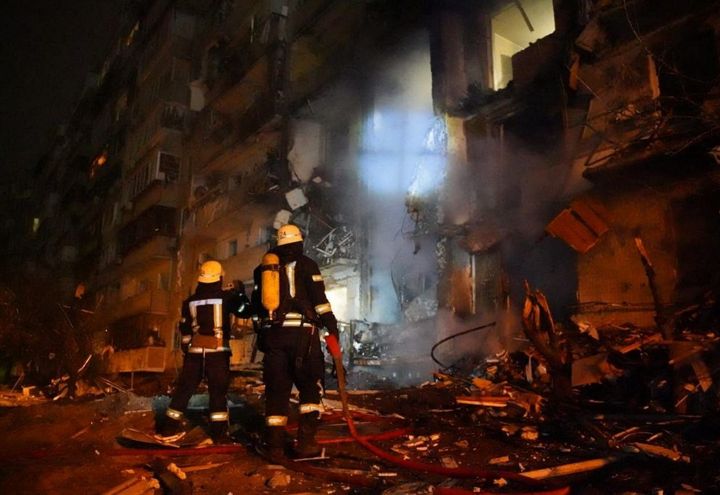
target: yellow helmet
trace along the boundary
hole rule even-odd
[[[223,274],[222,266],[219,262],[212,260],[203,263],[200,268],[200,273],[198,277],[198,282],[205,283],[211,283],[216,282],[220,280]]]
[[[303,239],[300,229],[296,226],[291,224],[287,224],[282,226],[281,226],[277,233],[277,245],[279,246],[283,245],[302,241]]]

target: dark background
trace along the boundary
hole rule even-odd
[[[4,0],[0,23],[0,169],[3,175],[2,181],[13,180],[17,173],[31,170],[41,155],[47,151],[58,127],[69,119],[74,106],[81,94],[88,73],[97,71],[117,35],[119,20],[125,0]]]

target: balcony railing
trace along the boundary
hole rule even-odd
[[[237,173],[239,164],[243,164],[242,169],[247,169],[259,160],[264,160],[269,150],[276,146],[279,138],[278,123],[277,119],[273,119],[272,108],[264,105],[254,107],[256,111],[252,112],[235,124],[229,121],[224,123],[222,127],[214,129],[207,122],[204,138],[196,139],[191,148],[192,161],[195,165],[193,172],[197,174],[203,174],[213,171],[231,170]],[[214,110],[207,108],[203,112],[205,117]],[[201,136],[201,132],[195,134]]]
[[[177,209],[159,205],[155,205],[145,210],[136,218],[121,229],[118,236],[120,242],[118,246],[118,255],[126,257],[134,250],[158,237],[174,237],[177,233]]]
[[[147,117],[140,126],[136,129],[128,143],[128,148],[130,151],[130,156],[132,160],[137,160],[145,155],[149,150],[165,140],[167,133],[179,133],[185,130],[187,121],[189,114],[189,110],[183,105],[165,102],[161,102]]]
[[[114,321],[142,314],[168,315],[170,295],[168,291],[164,290],[147,290],[131,297],[119,301],[106,309],[110,321]]]
[[[175,248],[175,237],[171,237],[158,235],[129,251],[122,260],[121,264],[123,273],[142,271],[148,268],[164,261],[170,261],[173,257],[173,251]]]
[[[167,350],[165,347],[144,347],[135,349],[117,351],[110,357],[107,371],[111,373],[134,372],[163,372],[165,369]]]

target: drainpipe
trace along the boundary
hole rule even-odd
[[[291,38],[288,27],[289,0],[283,0],[280,10],[273,13],[277,20],[277,39],[273,61],[272,78],[273,83],[276,114],[280,117],[281,134],[278,152],[278,168],[277,173],[280,184],[281,190],[287,190],[291,177],[289,169],[289,162],[287,157],[290,150],[291,132],[290,103],[289,99],[290,85],[290,68]]]

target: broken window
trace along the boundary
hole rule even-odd
[[[673,43],[664,43],[662,47],[657,49],[657,65],[660,88],[660,93],[668,103],[672,104],[674,114],[691,115],[701,113],[703,100],[715,86],[720,75],[720,67],[715,32],[708,29],[686,32]]]
[[[491,19],[492,47],[493,87],[496,91],[506,87],[513,77],[512,68],[512,56],[526,48],[532,43],[554,32],[555,28],[555,22],[552,0],[514,0],[504,2]]]

